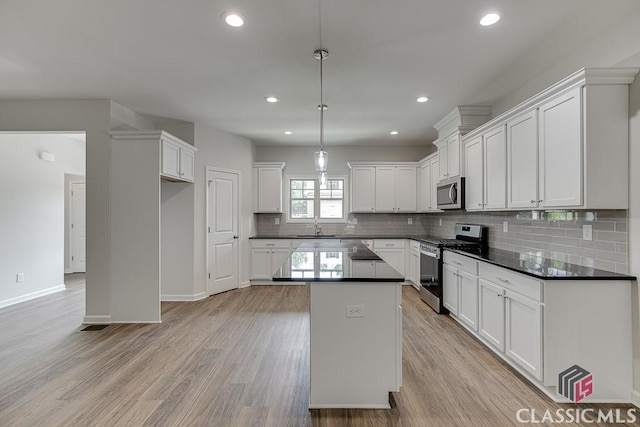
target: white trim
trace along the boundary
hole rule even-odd
[[[26,294],[16,297],[0,301],[0,308],[6,307],[12,305],[34,299],[43,296],[65,290],[66,288],[65,284],[61,284],[53,287],[30,293]]]
[[[68,256],[69,269],[68,273],[74,273],[76,272],[73,267],[74,248],[73,247],[73,229],[72,225],[74,221],[74,207],[73,190],[73,186],[79,184],[85,184],[85,228],[86,226],[86,179],[84,180],[69,180],[68,195],[69,199],[68,208],[68,234],[66,237],[68,240],[68,247],[69,251]],[[86,273],[86,262],[85,265],[85,270],[81,273]],[[86,244],[85,246],[85,258],[86,256]],[[86,241],[86,235],[85,237],[85,243]],[[67,271],[65,268],[65,274]]]
[[[290,197],[291,191],[290,184],[291,180],[315,180],[318,185],[319,185],[318,175],[301,175],[293,174],[293,175],[284,175],[285,185],[285,189],[284,202],[286,206],[284,210],[285,219],[286,223],[310,224],[315,222],[315,218],[290,218]],[[349,180],[347,175],[327,175],[327,180],[344,180],[342,201],[343,205],[343,217],[338,219],[319,218],[319,214],[317,219],[319,224],[342,223],[347,223],[349,211],[348,207],[349,201],[348,194],[349,186]],[[320,210],[319,197],[319,193],[316,192],[314,199],[314,214],[316,208]]]
[[[112,321],[111,324],[158,324],[163,323],[159,320],[160,321],[151,321],[131,320],[124,320],[122,321]]]
[[[251,281],[247,280],[249,281],[244,281],[240,283],[238,288],[245,288],[251,286]]]
[[[105,315],[103,316],[85,316],[82,323],[85,324],[111,324],[111,316],[109,315]]]
[[[114,130],[109,132],[110,138],[117,140],[160,140],[169,141],[183,147],[195,151],[199,150],[195,146],[163,130]]]
[[[161,295],[161,302],[192,302],[204,299],[208,297],[207,292],[201,292],[193,295],[187,294],[165,294]]]
[[[327,408],[346,409],[389,409],[391,404],[350,404],[336,403],[334,404],[309,404],[309,409],[323,409]]]
[[[71,274],[74,272],[70,269],[64,269],[64,274]]]
[[[640,408],[640,391],[632,390],[631,395],[631,403],[635,406],[639,408]]]

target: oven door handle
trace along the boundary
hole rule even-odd
[[[432,258],[438,259],[440,258],[438,254],[437,253],[422,251],[420,251],[421,254]]]

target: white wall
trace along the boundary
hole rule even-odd
[[[630,190],[629,195],[630,199],[629,218],[629,273],[640,278],[640,170],[638,166],[640,162],[640,79],[638,75],[630,88],[630,154],[629,158],[630,168]],[[633,288],[633,298],[634,344],[634,390],[640,393],[640,294],[637,281]],[[640,58],[637,64],[640,65]]]
[[[432,142],[424,145],[414,146],[374,146],[370,147],[364,146],[333,146],[323,147],[329,155],[328,174],[348,175],[349,171],[347,161],[418,161],[436,149]],[[282,161],[286,162],[285,174],[315,174],[313,156],[318,147],[314,146],[266,146],[258,145],[256,149],[256,162]]]
[[[108,133],[110,122],[110,101],[106,100],[2,100],[0,104],[0,131],[86,131],[87,231],[87,249],[86,319],[97,320],[108,318],[110,313],[109,264],[110,250],[109,241],[110,237],[109,216],[109,175],[110,141]]]
[[[198,149],[196,156],[195,185],[195,213],[194,237],[195,247],[194,257],[195,285],[194,294],[198,295],[206,291],[206,217],[205,213],[206,181],[206,167],[210,166],[240,171],[240,189],[240,283],[248,283],[249,275],[250,248],[248,239],[254,232],[252,205],[252,166],[255,155],[254,144],[248,139],[223,132],[195,123],[195,145]]]
[[[64,284],[65,212],[65,174],[85,175],[85,144],[83,140],[62,135],[28,134],[0,134],[0,158],[2,162],[0,169],[0,199],[3,205],[0,214],[0,305],[30,294],[44,292]],[[55,155],[55,162],[44,161],[38,158],[41,151],[48,151]],[[25,283],[16,283],[16,273],[25,273]]]

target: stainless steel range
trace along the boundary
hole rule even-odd
[[[442,281],[443,273],[443,267],[442,250],[446,248],[452,248],[471,251],[481,251],[485,249],[487,245],[487,228],[481,225],[469,224],[456,224],[454,228],[456,239],[425,239],[421,241],[420,248],[420,297],[439,314],[448,314],[448,310],[444,308],[442,299],[443,285]]]

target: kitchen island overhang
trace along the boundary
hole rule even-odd
[[[358,240],[335,243],[316,242],[303,244],[295,250],[273,277],[274,281],[304,282],[310,286],[310,409],[331,408],[390,408],[389,392],[399,392],[402,381],[402,285],[404,278]]]

